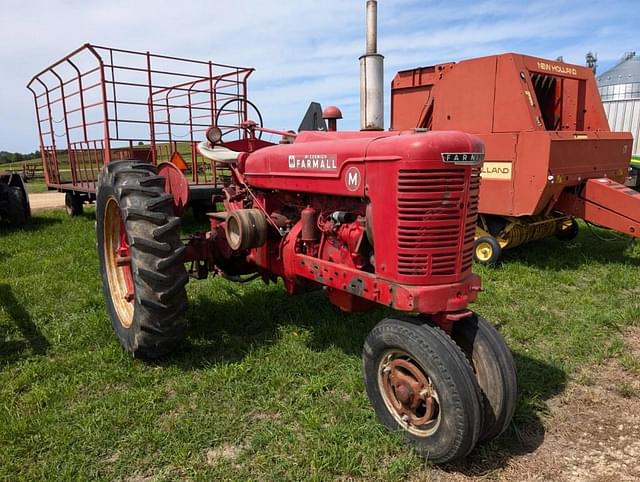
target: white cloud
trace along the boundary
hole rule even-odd
[[[30,1],[2,0],[0,23],[0,63],[2,70],[0,97],[0,149],[28,151],[37,148],[37,136],[31,96],[24,86],[33,74],[85,42],[211,60],[218,62],[256,67],[250,89],[251,97],[261,106],[267,125],[278,128],[296,128],[309,100],[340,104],[346,117],[342,127],[358,128],[358,57],[364,50],[364,0],[285,0],[275,1],[243,0],[185,0],[181,2],[153,0],[126,1],[122,0],[38,0]],[[417,0],[379,0],[380,50],[385,54],[387,83],[397,69],[507,51],[519,51],[549,57],[564,55],[566,61],[582,63],[586,50],[597,50],[603,64],[611,63],[625,51],[633,48],[632,27],[625,29],[621,24],[633,24],[629,2],[609,2],[606,7],[588,9],[578,0],[522,2],[485,1],[475,2],[440,2]]]

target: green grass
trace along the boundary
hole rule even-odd
[[[47,185],[45,184],[43,180],[35,181],[37,180],[30,180],[30,181],[26,183],[27,192],[31,194],[46,192],[48,191]]]
[[[123,354],[112,332],[104,310],[96,257],[92,213],[71,219],[61,212],[39,213],[25,231],[0,226],[0,480],[112,479],[152,476],[162,481],[189,478],[204,480],[283,480],[351,478],[399,480],[447,475],[426,465],[378,423],[366,398],[360,372],[360,346],[369,329],[388,313],[383,309],[360,315],[341,315],[318,293],[289,298],[280,285],[234,284],[218,278],[188,284],[190,329],[188,340],[180,352],[158,363],[145,363]],[[514,353],[518,369],[520,396],[514,424],[501,439],[475,450],[468,461],[446,469],[474,474],[497,471],[513,455],[531,450],[521,434],[542,431],[540,417],[545,413],[545,401],[560,390],[577,370],[611,357],[624,357],[622,334],[625,327],[640,323],[639,279],[640,247],[626,241],[602,242],[585,228],[575,242],[564,244],[551,239],[508,252],[504,264],[492,269],[478,268],[486,287],[474,308],[498,326]]]

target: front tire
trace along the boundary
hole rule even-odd
[[[368,335],[363,349],[363,369],[367,393],[376,413],[383,424],[391,430],[399,430],[410,443],[424,456],[434,463],[443,463],[464,457],[473,449],[479,437],[482,422],[481,395],[469,362],[458,346],[439,328],[429,325],[418,325],[406,320],[389,318],[380,322]]]
[[[105,299],[112,326],[123,348],[137,357],[157,358],[173,350],[184,337],[186,325],[184,315],[187,308],[186,286],[188,278],[183,262],[184,246],[180,239],[180,218],[173,215],[173,197],[164,191],[164,178],[157,175],[155,166],[134,161],[117,161],[106,165],[101,174],[97,193],[96,208],[97,245]]]
[[[471,361],[479,385],[482,392],[484,409],[483,424],[480,441],[489,441],[504,432],[510,423],[516,408],[517,398],[517,377],[513,357],[499,332],[486,320],[480,316],[474,314],[472,317],[456,322],[452,330],[452,337],[467,355]]]

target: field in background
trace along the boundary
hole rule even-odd
[[[473,308],[499,327],[513,351],[518,369],[520,395],[515,421],[506,434],[493,443],[476,449],[466,462],[439,470],[426,465],[377,422],[365,395],[360,372],[360,349],[367,332],[388,313],[384,308],[368,314],[341,315],[317,293],[290,299],[280,286],[264,286],[259,281],[240,286],[218,278],[188,284],[190,335],[181,351],[159,363],[144,363],[121,352],[105,314],[97,266],[92,209],[83,216],[71,219],[61,212],[38,213],[25,231],[0,226],[0,479],[127,479],[132,480],[192,478],[214,480],[287,480],[344,478],[405,480],[481,474],[499,475],[511,459],[534,450],[544,436],[544,421],[550,399],[563,391],[568,382],[588,384],[584,371],[612,359],[624,370],[637,375],[640,366],[624,347],[624,335],[630,326],[640,326],[640,246],[621,239],[605,243],[585,228],[575,242],[564,244],[552,239],[507,252],[503,265],[490,269],[478,267],[486,288]],[[612,379],[613,388],[626,400],[640,395],[623,377]],[[596,230],[597,236],[612,237],[606,231]]]
[[[8,163],[0,164],[0,172],[10,172],[23,173],[23,166],[33,166],[35,177],[33,178],[27,179],[26,185],[28,193],[38,193],[45,192],[48,190],[44,180],[44,175],[42,167],[42,162],[40,158],[34,158],[30,159],[12,163]],[[63,167],[70,173],[70,170],[67,163],[67,165]]]

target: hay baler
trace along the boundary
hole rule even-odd
[[[640,195],[623,185],[628,172],[632,146],[631,133],[610,131],[592,71],[588,68],[529,56],[509,53],[397,72],[392,82],[391,127],[395,129],[421,128],[431,130],[457,129],[478,135],[485,142],[486,154],[482,175],[475,257],[479,262],[492,263],[500,259],[501,250],[556,234],[561,239],[572,239],[578,232],[577,218],[636,237],[640,236]]]

